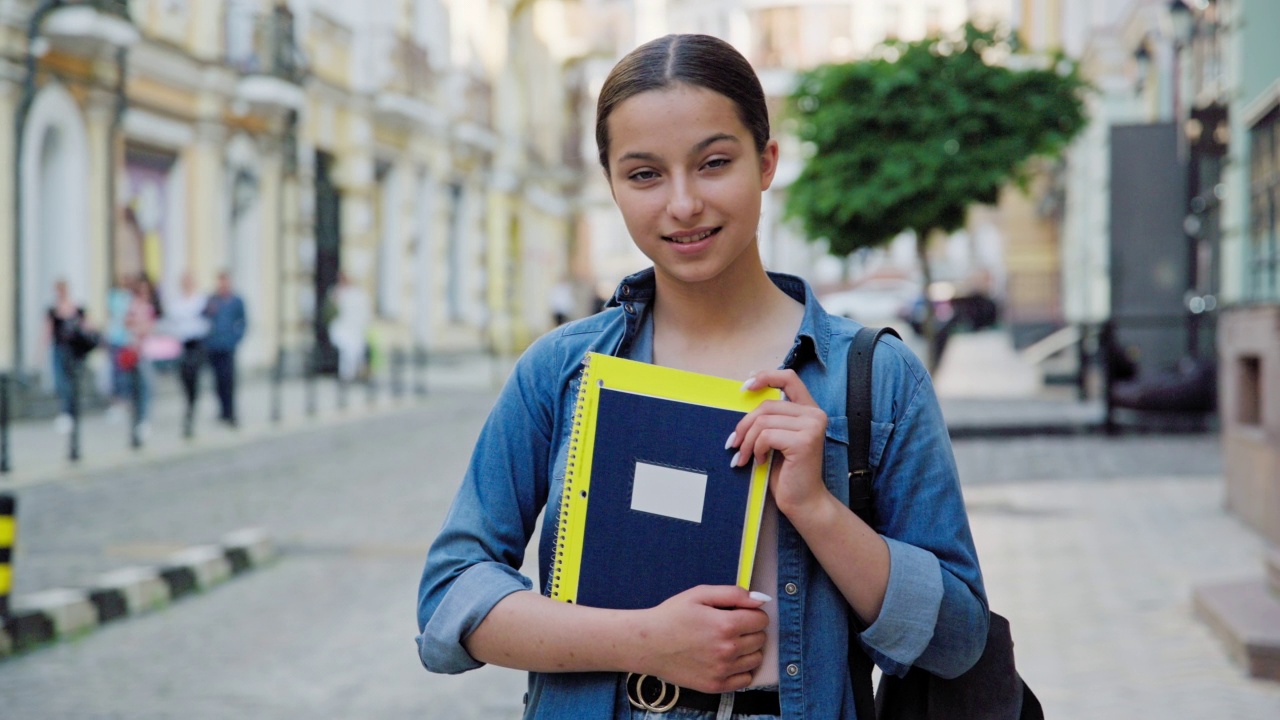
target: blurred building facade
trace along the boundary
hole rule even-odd
[[[55,280],[63,277],[95,323],[104,321],[107,290],[116,277],[144,272],[170,293],[187,270],[207,289],[220,269],[228,269],[248,305],[252,325],[239,359],[246,369],[264,369],[281,359],[294,368],[312,356],[331,363],[325,326],[325,300],[340,271],[366,290],[376,309],[372,337],[378,346],[453,352],[516,349],[550,326],[549,287],[567,270],[574,220],[576,118],[568,111],[565,9],[573,0],[389,0],[367,4],[322,0],[1,0],[0,45],[6,49],[0,81],[0,164],[17,170],[0,180],[0,200],[16,207],[15,220],[0,227],[0,272],[0,367],[48,378],[43,320]]]

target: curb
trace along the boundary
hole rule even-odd
[[[108,622],[153,611],[183,597],[207,590],[245,572],[266,565],[277,557],[276,547],[264,531],[251,528],[232,532],[215,544],[196,546],[172,555],[167,561],[156,567],[129,567],[102,574],[87,589],[54,589],[16,598],[13,614],[0,625],[0,659],[54,641],[83,635]]]

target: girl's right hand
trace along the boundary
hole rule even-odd
[[[762,661],[769,616],[760,607],[767,601],[737,586],[704,586],[693,587],[644,612],[644,619],[640,628],[640,645],[644,652],[638,664],[638,671],[678,685],[709,693],[731,692],[746,688]]]

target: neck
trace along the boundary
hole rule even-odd
[[[656,276],[656,294],[653,308],[655,323],[664,330],[684,337],[713,342],[758,328],[762,320],[776,315],[795,303],[769,279],[757,254],[711,280],[695,283],[682,282],[658,272]]]

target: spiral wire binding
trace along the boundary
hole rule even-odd
[[[576,462],[582,440],[582,425],[586,408],[589,385],[590,365],[590,354],[584,357],[570,433],[564,484],[561,496],[556,527],[553,534],[554,553],[549,581],[549,596],[555,597],[559,594],[561,577],[566,550],[568,515],[569,502],[573,491],[573,481],[576,474]]]

